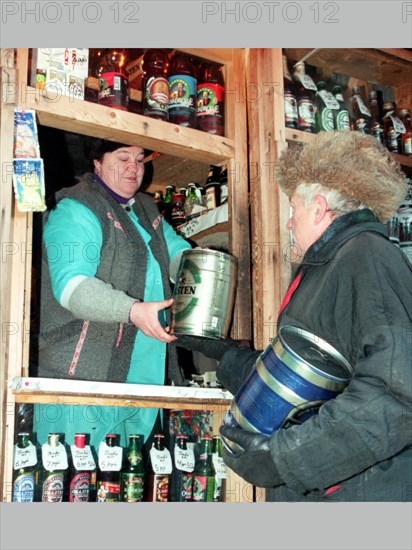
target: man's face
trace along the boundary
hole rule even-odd
[[[290,205],[292,210],[293,211],[286,227],[292,231],[294,245],[293,246],[293,261],[300,262],[306,252],[310,247],[319,237],[319,229],[315,222],[316,217],[315,214],[316,206],[314,202],[306,208],[303,200],[295,191],[290,200]]]
[[[126,146],[104,154],[101,161],[94,160],[95,171],[108,187],[123,198],[132,198],[141,185],[144,173],[144,149],[134,146]]]

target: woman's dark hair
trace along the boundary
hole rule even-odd
[[[125,144],[113,141],[103,139],[84,136],[83,144],[85,156],[88,159],[91,171],[94,168],[93,163],[94,160],[101,160],[104,154],[108,152],[112,152],[120,148],[125,146]]]

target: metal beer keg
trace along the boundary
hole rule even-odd
[[[352,367],[344,357],[328,343],[308,331],[292,326],[285,326],[280,328],[278,335],[262,353],[253,368],[233,399],[223,423],[236,427],[269,435],[279,428],[284,428],[296,423],[301,423],[318,412],[319,408],[324,402],[337,396],[347,386],[352,374]],[[223,441],[228,451],[236,452],[237,445],[231,442]]]
[[[172,308],[171,334],[191,335],[214,338],[223,338],[227,337],[233,312],[237,274],[237,258],[227,253],[206,248],[197,248],[183,251],[173,295],[174,301]]]

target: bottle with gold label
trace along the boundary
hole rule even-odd
[[[143,64],[143,79],[142,83],[143,105],[143,115],[164,121],[168,121],[169,93],[169,84],[168,80],[169,68],[169,58],[166,49],[149,49],[144,53]]]

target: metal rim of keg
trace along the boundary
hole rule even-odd
[[[183,250],[182,258],[187,255],[193,255],[191,254],[200,255],[205,254],[209,256],[214,256],[228,259],[229,260],[236,264],[238,263],[237,257],[228,252],[223,251],[219,250],[215,250],[210,248],[195,247],[197,248]]]
[[[313,374],[313,384],[318,385],[315,380],[319,380],[320,378],[324,381],[326,378],[335,383],[347,383],[350,377],[353,373],[353,368],[344,356],[330,344],[318,336],[303,329],[289,325],[285,325],[279,329],[279,340],[283,346],[277,348],[282,350],[282,357],[279,358],[286,363],[289,367],[298,369],[301,368],[307,373]],[[286,342],[284,336],[286,332],[290,334],[302,337],[309,342],[316,345],[316,347],[325,352],[339,363],[348,370],[348,378],[342,378],[326,373],[310,363],[306,360],[298,355]],[[311,376],[304,376],[312,383]],[[323,382],[322,386],[325,387]]]

